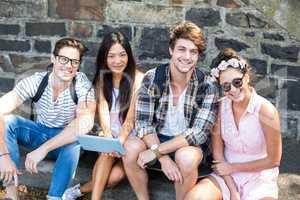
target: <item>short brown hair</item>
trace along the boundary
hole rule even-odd
[[[73,38],[64,38],[59,40],[58,40],[55,45],[53,52],[54,55],[58,55],[59,51],[64,47],[72,47],[76,49],[78,49],[80,55],[80,59],[88,49],[82,42]]]
[[[175,46],[177,40],[181,38],[182,39],[187,39],[191,41],[195,44],[198,49],[199,54],[201,54],[205,49],[205,39],[202,30],[195,24],[189,21],[184,21],[179,24],[172,29],[171,28],[170,35],[170,39],[169,44],[172,50]]]

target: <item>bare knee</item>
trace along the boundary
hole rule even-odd
[[[136,162],[138,157],[139,153],[145,150],[146,148],[146,146],[142,140],[136,137],[127,137],[129,138],[125,141],[124,146],[125,150],[125,154],[122,159],[123,159],[124,164],[133,163],[131,162]]]
[[[204,178],[195,185],[186,195],[184,199],[185,200],[221,200],[222,198],[222,194],[221,190],[216,182],[210,178]]]
[[[180,170],[183,175],[188,175],[194,171],[199,169],[198,168],[198,167],[203,157],[201,149],[196,147],[190,146],[186,147],[183,147],[176,151],[175,156],[175,160]]]
[[[115,165],[112,169],[112,170],[110,174],[109,179],[107,183],[107,187],[111,188],[112,187],[113,187],[119,183],[123,178],[124,180],[125,174],[123,167],[122,167]]]

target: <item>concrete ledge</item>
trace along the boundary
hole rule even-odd
[[[279,199],[290,200],[300,199],[300,160],[296,159],[300,153],[299,143],[294,140],[283,140],[283,154],[280,169],[280,173],[278,182],[279,186]],[[151,170],[149,184],[151,199],[156,200],[168,200],[175,199],[175,193],[173,184],[166,179],[161,173],[152,171]],[[20,184],[24,184],[29,187],[35,187],[43,189],[47,189],[49,187],[52,169],[54,162],[46,159],[39,164],[40,173],[36,175],[32,175],[24,171],[24,175],[20,177]],[[75,178],[72,185],[79,183],[86,183],[91,177],[93,165],[97,157],[96,153],[89,152],[82,155],[79,164]],[[103,200],[129,200],[136,199],[135,195],[127,180],[125,180],[112,189],[106,189],[104,193]],[[25,154],[21,149],[22,155],[22,163],[24,163]]]
[[[48,190],[51,178],[51,174],[54,162],[53,160],[47,159],[41,162],[38,167],[40,173],[32,175],[24,170],[21,170],[25,173],[21,176],[20,175],[19,183],[25,185],[29,187],[34,187]],[[168,199],[175,199],[175,191],[172,183],[167,180],[164,176],[161,176],[160,172],[153,171],[149,174],[150,180],[150,191],[151,199],[159,199],[163,200]],[[95,161],[97,157],[97,154],[90,152],[86,152],[88,153],[84,153],[80,160],[80,162],[76,172],[76,175],[73,181],[72,185],[79,183],[84,183],[90,180],[92,172],[92,168]],[[103,200],[113,200],[136,199],[135,195],[127,180],[125,179],[115,187],[112,189],[106,189],[104,193]],[[24,151],[22,157],[22,161],[24,164],[25,156]]]

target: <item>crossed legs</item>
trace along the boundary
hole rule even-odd
[[[92,200],[96,200],[101,199],[105,186],[109,187],[113,187],[125,177],[125,173],[121,161],[109,156],[105,154],[100,154],[94,166],[93,171],[92,180],[85,184],[79,189],[83,193],[91,192],[92,190]]]

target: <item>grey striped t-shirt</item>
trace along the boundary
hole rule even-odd
[[[43,94],[38,102],[34,103],[35,105],[37,116],[37,122],[48,127],[53,127],[60,128],[64,127],[70,123],[75,117],[76,113],[76,105],[73,101],[71,96],[69,86],[63,92],[62,91],[54,102],[52,99],[52,88],[50,83],[52,72],[49,77],[49,81],[47,86]],[[25,101],[34,97],[41,82],[43,78],[47,72],[38,72],[33,75],[26,78],[17,83],[14,90],[20,97],[24,101]],[[84,73],[80,72],[77,72],[76,77],[76,82],[75,87],[76,93],[78,97],[78,103],[82,101],[95,101],[95,94],[94,89],[91,89],[92,85]]]

